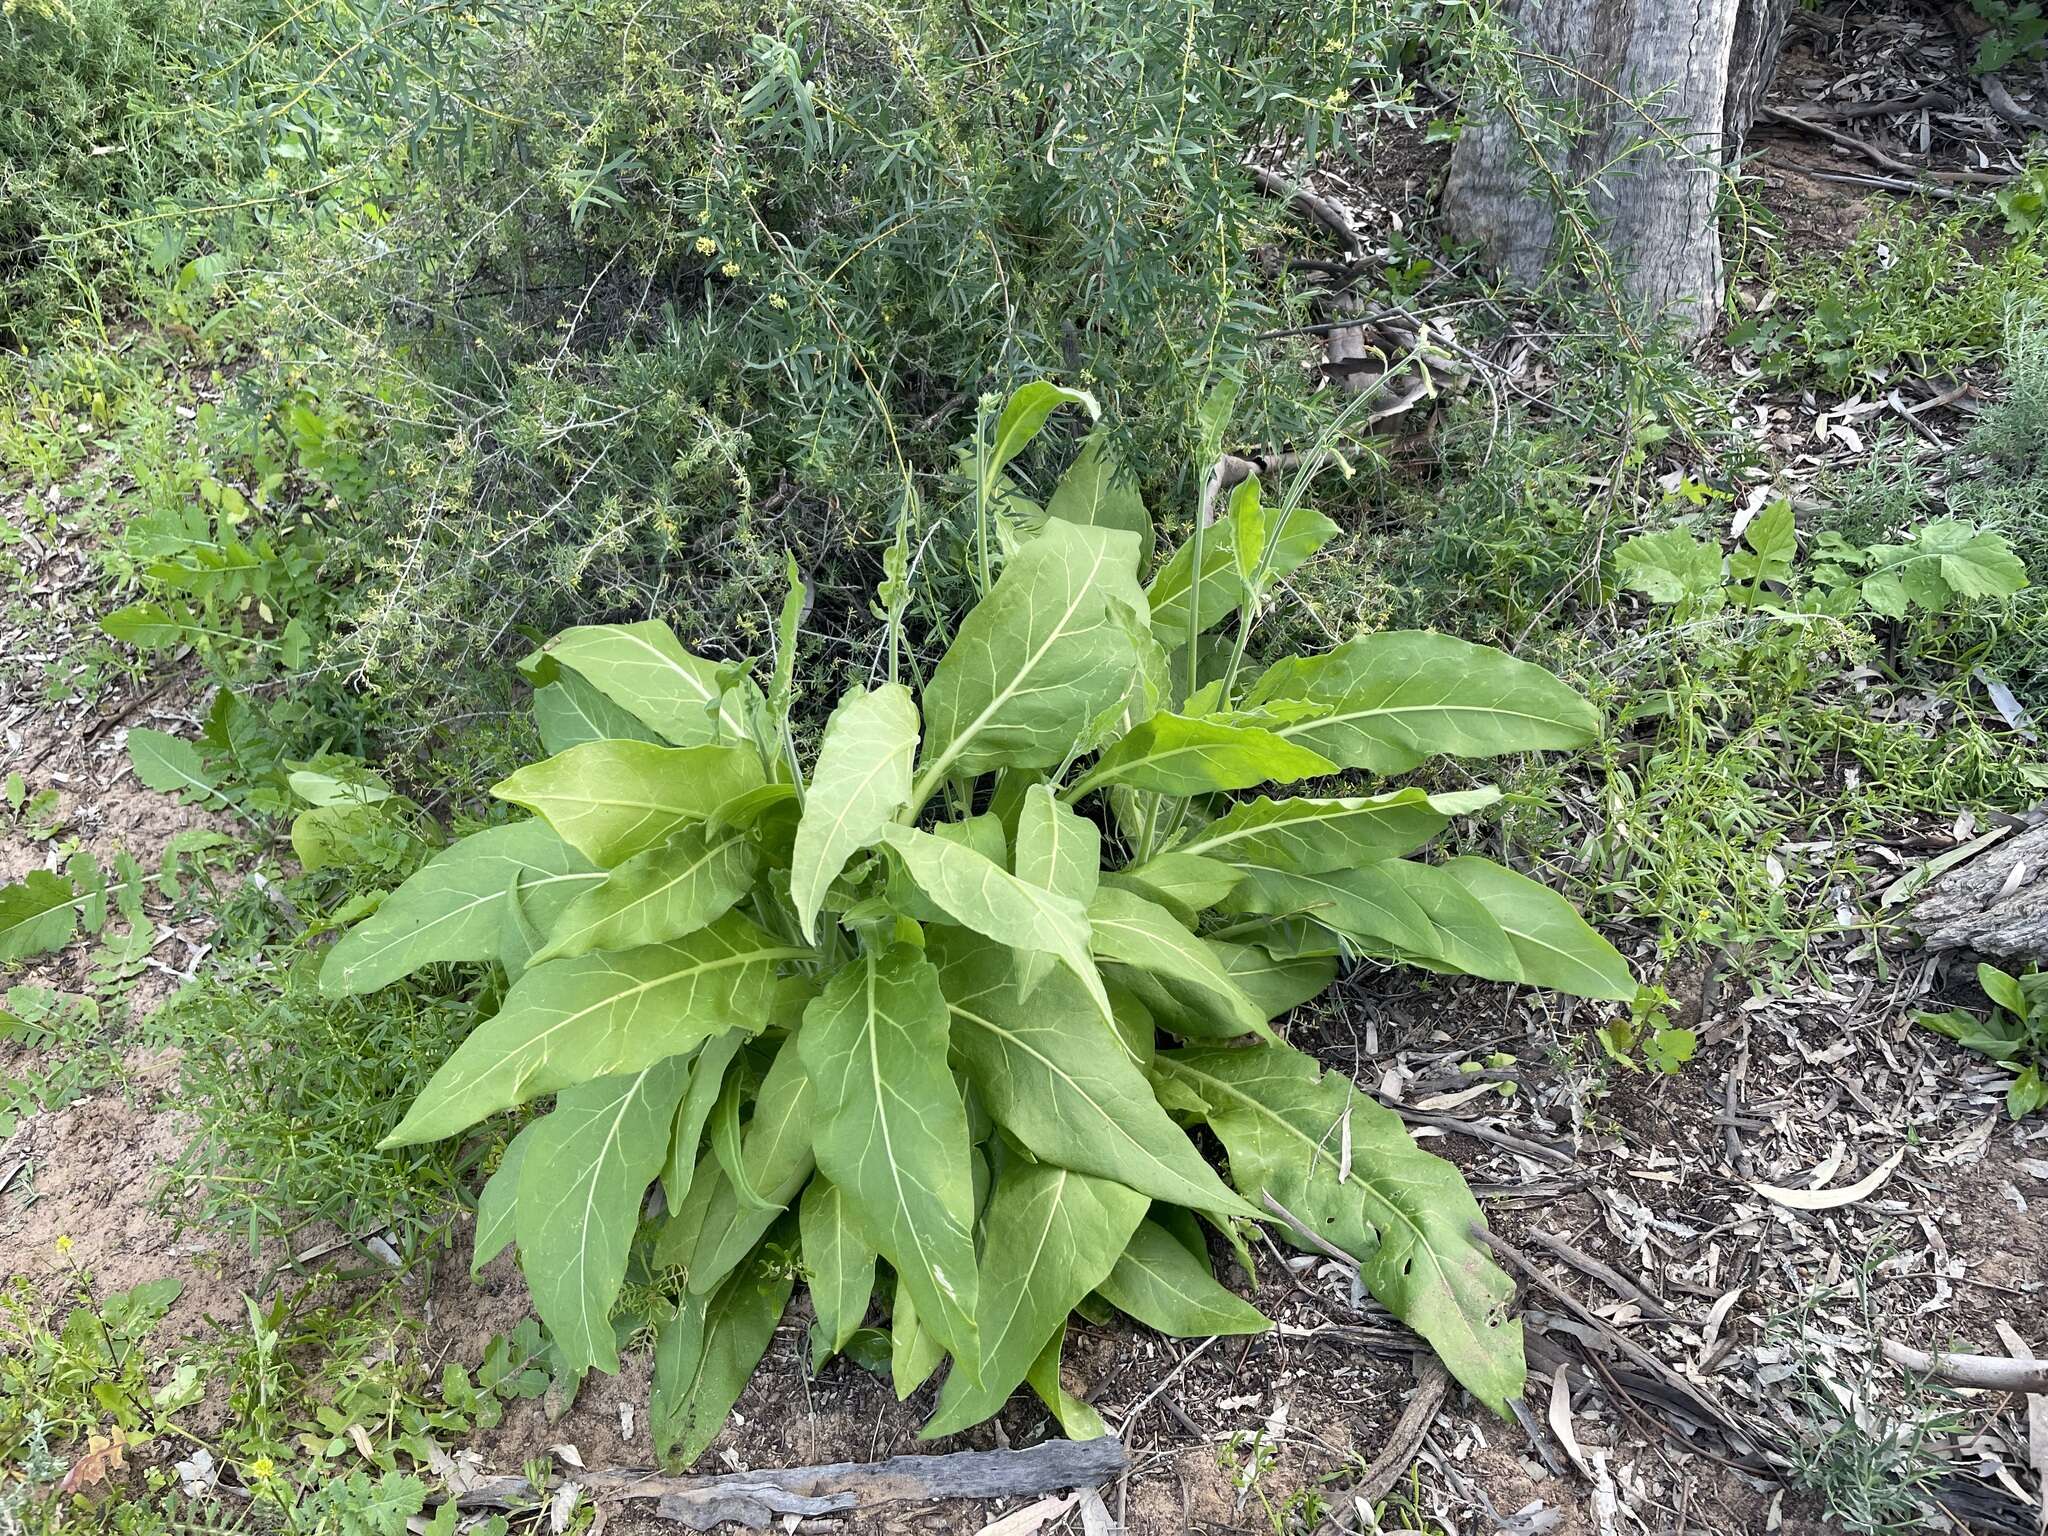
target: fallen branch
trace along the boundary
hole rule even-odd
[[[1300,182],[1265,168],[1254,166],[1248,168],[1256,184],[1269,195],[1293,202],[1307,210],[1338,238],[1355,261],[1364,255],[1364,245],[1344,212],[1333,203],[1308,189]]]
[[[1945,171],[1931,170],[1900,159],[1856,136],[1786,110],[1766,106],[1760,110],[1760,116],[1782,125],[1794,127],[1854,151],[1881,168],[1917,180],[1926,180],[1938,184],[1956,182],[2006,184],[2015,178],[2009,173],[1981,171]]]
[[[578,1473],[576,1480],[594,1500],[656,1500],[655,1516],[701,1532],[725,1522],[760,1529],[783,1517],[843,1514],[891,1504],[961,1498],[984,1499],[1039,1495],[1072,1488],[1096,1486],[1121,1474],[1129,1464],[1121,1441],[1113,1435],[1086,1441],[1053,1440],[1024,1450],[969,1451],[945,1455],[904,1455],[876,1463],[844,1463],[700,1477],[674,1477],[634,1468]],[[530,1508],[548,1495],[522,1476],[480,1481],[453,1495],[459,1508]]]
[[[1413,1463],[1448,1394],[1450,1378],[1445,1367],[1431,1355],[1420,1360],[1421,1378],[1416,1391],[1394,1424],[1381,1451],[1357,1481],[1345,1491],[1356,1501],[1370,1507],[1387,1494]],[[1339,1528],[1326,1526],[1328,1532]]]
[[[1995,1391],[2025,1393],[2048,1393],[2048,1362],[2013,1359],[2009,1357],[1961,1354],[1930,1354],[1887,1339],[1879,1339],[1881,1353],[1894,1364],[1949,1385]]]

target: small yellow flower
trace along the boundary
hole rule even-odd
[[[271,1459],[266,1456],[258,1456],[250,1465],[249,1469],[252,1476],[259,1480],[268,1480],[275,1474],[275,1468]]]
[[[717,253],[718,247],[716,240],[708,236],[698,236],[695,241],[695,248],[700,255],[709,256]]]
[[[67,1234],[58,1236],[55,1241],[55,1247],[58,1255],[68,1255],[72,1250],[74,1243],[72,1237]]]
[[[741,272],[740,264],[732,260],[727,260],[721,268],[722,275],[729,279],[737,278]]]
[[[788,306],[788,301],[781,293],[771,293],[767,300],[769,306],[777,310],[786,310]]]

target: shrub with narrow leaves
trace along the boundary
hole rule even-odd
[[[856,1346],[908,1395],[951,1358],[927,1434],[973,1426],[1029,1382],[1073,1435],[1100,1433],[1100,1420],[1057,1386],[1067,1315],[1108,1305],[1169,1334],[1256,1332],[1266,1320],[1211,1276],[1206,1230],[1242,1247],[1244,1222],[1354,1254],[1372,1294],[1429,1340],[1461,1383],[1498,1411],[1523,1390],[1521,1328],[1505,1315],[1512,1288],[1473,1233],[1483,1217],[1455,1167],[1414,1147],[1397,1116],[1281,1039],[1273,1024],[1327,988],[1348,955],[1622,1000],[1637,990],[1622,958],[1546,887],[1480,857],[1424,862],[1415,852],[1496,791],[1258,794],[1300,781],[1406,773],[1437,753],[1473,759],[1587,743],[1598,727],[1590,705],[1544,670],[1433,632],[1378,633],[1244,676],[1245,638],[1275,584],[1336,531],[1291,499],[1267,508],[1255,479],[1144,580],[1149,525],[1092,440],[1045,510],[1001,490],[1003,465],[1071,393],[1039,383],[1009,403],[976,458],[983,595],[918,693],[894,677],[840,700],[808,765],[795,750],[786,710],[801,592],[793,583],[769,685],[688,654],[660,622],[572,628],[526,662],[548,757],[495,788],[533,817],[472,835],[443,852],[333,948],[322,979],[335,992],[368,992],[433,961],[496,961],[505,977],[497,1007],[438,1071],[390,1139],[400,1144],[463,1134],[492,1114],[553,1094],[553,1108],[521,1128],[481,1196],[477,1263],[514,1244],[537,1307],[571,1368],[615,1369],[622,1338],[656,1328],[653,1430],[662,1455],[692,1461],[719,1432],[801,1274],[816,1312],[815,1356]],[[883,598],[893,674],[903,586],[900,551]],[[1187,1135],[1199,1123],[1227,1153],[1226,1180]],[[886,1337],[863,1330],[885,1260]]]

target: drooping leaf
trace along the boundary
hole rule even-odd
[[[657,1458],[665,1465],[683,1469],[694,1463],[716,1439],[771,1342],[793,1288],[793,1276],[764,1247],[711,1297],[687,1294],[657,1334],[649,1430]]]
[[[383,1147],[415,1144],[450,1135],[503,1108],[598,1077],[634,1072],[733,1028],[755,1032],[765,1024],[777,962],[809,953],[780,943],[739,914],[730,914],[683,940],[621,952],[595,953],[533,967],[512,986],[497,1014],[473,1031],[428,1083]]]
[[[1098,1290],[1100,1295],[1123,1312],[1159,1332],[1180,1338],[1259,1333],[1273,1326],[1263,1314],[1216,1281],[1205,1256],[1194,1253],[1164,1227],[1151,1220],[1141,1222],[1124,1252]]]
[[[1223,815],[1178,839],[1173,852],[1198,855],[1237,866],[1258,866],[1307,874],[1343,869],[1411,852],[1448,826],[1453,817],[1478,812],[1498,800],[1499,792],[1491,787],[1437,794],[1411,787],[1375,796],[1322,799],[1295,797],[1277,800],[1265,797],[1239,802]]]
[[[907,688],[891,683],[865,693],[851,693],[836,707],[826,727],[795,842],[791,867],[791,894],[803,933],[814,940],[816,917],[827,889],[853,853],[874,843],[888,823],[909,804],[919,725],[916,706]]]
[[[987,1112],[1036,1157],[1124,1183],[1154,1198],[1226,1214],[1249,1214],[1155,1100],[1151,1087],[1071,979],[1055,975],[1025,1002],[1018,998],[1012,957],[1001,947],[967,934],[933,933],[931,943],[952,1025],[952,1042]]]
[[[1120,529],[1138,535],[1137,571],[1150,562],[1155,540],[1154,526],[1135,482],[1114,460],[1106,433],[1099,429],[1085,437],[1077,456],[1056,486],[1044,509],[1048,517],[1090,526]]]
[[[1147,1198],[1122,1184],[1047,1164],[1006,1160],[996,1180],[985,1218],[979,1308],[981,1351],[979,1381],[957,1368],[946,1379],[934,1416],[920,1433],[927,1438],[953,1433],[979,1422],[999,1409],[1037,1361],[1045,1343],[1075,1305],[1106,1278],[1145,1213]]]
[[[515,876],[522,876],[522,898],[529,916],[545,930],[580,891],[600,883],[605,877],[539,819],[476,832],[443,850],[383,901],[373,916],[353,928],[330,950],[319,974],[321,990],[332,997],[374,991],[430,963],[497,959],[508,891]]]
[[[817,1337],[813,1355],[813,1369],[841,1350],[861,1324],[873,1293],[877,1253],[849,1208],[844,1192],[821,1173],[808,1183],[798,1205],[803,1264],[817,1321]]]
[[[1464,882],[1440,868],[1405,859],[1385,861],[1373,869],[1412,900],[1430,924],[1433,937],[1428,949],[1410,952],[1412,957],[1460,973],[1508,983],[1524,979],[1524,967],[1506,931]]]
[[[1097,958],[1170,979],[1203,994],[1210,1010],[1236,1027],[1231,1032],[1270,1035],[1265,1015],[1227,972],[1212,949],[1163,908],[1129,892],[1112,887],[1099,891],[1089,910],[1093,948]]]
[[[1256,944],[1208,940],[1224,968],[1260,1008],[1269,1021],[1280,1018],[1298,1006],[1320,995],[1335,980],[1336,959],[1322,956],[1279,958]]]
[[[1221,902],[1244,877],[1244,871],[1237,866],[1199,855],[1168,851],[1123,871],[1104,876],[1105,883],[1131,891],[1168,908],[1187,921]]]
[[[845,1194],[867,1234],[910,1288],[921,1316],[971,1372],[976,1357],[973,1210],[966,1112],[947,1060],[948,1014],[937,971],[914,946],[898,943],[879,955],[870,949],[841,968],[807,1010],[799,1037],[802,1059],[818,1096],[813,1146],[819,1167]]]
[[[1099,419],[1101,409],[1092,395],[1085,391],[1068,388],[1044,379],[1036,379],[1021,385],[1006,403],[998,419],[989,451],[988,471],[992,476],[998,473],[1037,436],[1053,411],[1064,405],[1077,405],[1084,409],[1091,421]]]
[[[1403,861],[1381,861],[1314,874],[1301,874],[1260,867],[1252,868],[1226,904],[1230,912],[1306,917],[1340,934],[1366,953],[1386,958],[1403,954],[1427,954],[1435,933],[1426,914],[1402,885],[1382,871],[1381,864]]]
[[[576,1084],[561,1091],[555,1107],[540,1123],[521,1163],[515,1224],[521,1266],[537,1309],[568,1369],[616,1371],[618,1359],[610,1315],[624,1278],[628,1253],[645,1192],[665,1158],[670,1121],[688,1080],[687,1060],[677,1055],[635,1072]]]
[[[897,1400],[904,1400],[926,1382],[945,1357],[944,1345],[918,1318],[912,1296],[899,1275],[896,1282],[890,1329],[891,1339],[890,1373]]]
[[[1206,631],[1236,610],[1249,594],[1239,575],[1232,520],[1224,517],[1204,532],[1198,631]],[[1148,589],[1151,629],[1161,644],[1172,650],[1187,642],[1193,551],[1193,539],[1183,543],[1157,571]],[[1269,575],[1277,580],[1293,572],[1341,531],[1331,520],[1301,505],[1289,512],[1277,541]]]
[[[1336,772],[1337,765],[1318,753],[1263,728],[1160,712],[1135,726],[1101,756],[1087,774],[1073,786],[1072,795],[1117,784],[1137,789],[1182,796],[1254,787],[1265,782],[1286,783]]]
[[[1194,1048],[1160,1055],[1157,1070],[1184,1082],[1208,1107],[1206,1118],[1228,1152],[1233,1182],[1258,1204],[1270,1199],[1317,1236],[1351,1254],[1374,1297],[1431,1342],[1453,1375],[1498,1414],[1521,1395],[1524,1375],[1520,1322],[1503,1317],[1514,1287],[1471,1234],[1484,1218],[1455,1167],[1415,1147],[1398,1116],[1292,1048],[1263,1045],[1240,1049]],[[1306,1247],[1292,1227],[1276,1220],[1273,1230]]]
[[[1061,1433],[1071,1440],[1086,1440],[1098,1438],[1109,1433],[1107,1426],[1092,1405],[1066,1391],[1061,1380],[1061,1361],[1067,1323],[1063,1320],[1027,1372],[1026,1380],[1060,1426]]]
[[[1519,961],[1520,981],[1586,998],[1632,1001],[1639,986],[1619,953],[1584,922],[1568,901],[1550,888],[1484,858],[1465,856],[1446,861],[1440,868],[1476,897],[1505,932]]]
[[[584,744],[525,767],[491,787],[495,796],[533,810],[591,862],[607,869],[668,840],[689,823],[703,820],[725,803],[764,784],[760,755],[751,748],[730,746],[666,747],[638,741],[599,741]]]
[[[684,825],[665,844],[625,859],[599,883],[581,890],[554,922],[533,962],[577,956],[596,950],[623,950],[684,937],[721,916],[749,891],[761,861],[744,828],[710,829],[708,822]]]
[[[815,1168],[812,1142],[817,1120],[817,1095],[802,1062],[797,1038],[785,1036],[761,1084],[744,1139],[743,1162],[747,1183],[763,1203],[753,1204],[740,1200],[730,1181],[722,1176],[707,1183],[700,1167],[691,1199],[704,1194],[704,1208],[693,1246],[685,1256],[688,1289],[697,1294],[709,1293],[747,1257],[789,1204],[795,1200]]]
[[[478,1199],[470,1272],[473,1279],[493,1259],[514,1241],[521,1165],[543,1121],[535,1120],[523,1127],[505,1148],[497,1168],[485,1182]]]
[[[1071,897],[1024,882],[978,852],[947,839],[900,826],[890,826],[884,836],[918,890],[951,921],[1016,950],[1051,952],[1080,980],[1105,1020],[1111,1012],[1091,952],[1088,914],[1081,904]]]
[[[720,689],[719,667],[686,651],[666,624],[650,620],[637,623],[573,627],[556,635],[528,665],[549,660],[574,670],[609,698],[678,747],[750,740],[749,705],[760,697],[751,683]]]
[[[70,941],[77,927],[78,895],[69,879],[46,870],[30,870],[21,882],[0,887],[0,960],[18,960],[60,949]]]
[[[1309,713],[1274,726],[1275,733],[1346,766],[1384,774],[1406,772],[1434,755],[1484,759],[1509,753],[1585,746],[1598,737],[1599,715],[1582,696],[1544,669],[1488,647],[1425,631],[1389,631],[1360,636],[1319,657],[1283,659],[1262,675],[1246,698],[1249,706],[1293,714],[1293,706],[1309,706]]]
[[[535,721],[544,749],[552,755],[587,742],[618,739],[658,742],[664,740],[654,729],[600,691],[578,673],[562,668],[555,680],[537,689],[532,702]]]
[[[1125,696],[1141,658],[1131,633],[1112,610],[1117,605],[1142,617],[1145,599],[1133,576],[1135,535],[1055,521],[1011,558],[987,597],[964,619],[924,693],[925,729],[915,799],[922,799],[948,777],[976,775],[997,768],[1057,767],[1093,720]]]

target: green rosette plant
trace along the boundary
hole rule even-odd
[[[660,622],[580,627],[559,634],[525,664],[547,757],[494,788],[532,817],[473,834],[443,851],[333,946],[321,979],[335,993],[368,993],[432,962],[496,962],[496,1007],[439,1069],[390,1138],[394,1146],[465,1134],[489,1116],[553,1095],[512,1140],[479,1199],[476,1264],[511,1245],[567,1369],[616,1369],[621,1340],[655,1329],[652,1433],[665,1460],[692,1462],[722,1427],[801,1275],[810,1291],[817,1359],[851,1346],[907,1396],[950,1360],[926,1434],[950,1434],[986,1419],[1027,1382],[1074,1436],[1102,1432],[1094,1411],[1059,1390],[1059,1352],[1070,1312],[1111,1309],[1178,1336],[1257,1332],[1267,1321],[1211,1275],[1205,1228],[1243,1250],[1243,1223],[1269,1221],[1280,1240],[1350,1253],[1373,1295],[1430,1342],[1459,1382],[1497,1412],[1522,1392],[1525,1362],[1510,1287],[1475,1234],[1484,1218],[1454,1166],[1415,1147],[1396,1115],[1283,1040],[1274,1024],[1328,988],[1349,955],[1623,1001],[1638,990],[1624,961],[1554,892],[1485,858],[1415,858],[1454,818],[1483,811],[1498,791],[1256,794],[1309,780],[1404,774],[1439,753],[1469,759],[1587,744],[1599,722],[1585,699],[1539,667],[1434,632],[1375,633],[1246,675],[1246,639],[1277,583],[1336,532],[1293,496],[1268,509],[1251,477],[1145,581],[1151,522],[1094,435],[1043,508],[1028,502],[1003,471],[1052,410],[1087,397],[1035,383],[987,422],[974,458],[974,559],[985,591],[918,692],[898,680],[905,559],[899,542],[882,595],[887,680],[839,700],[807,765],[788,723],[801,588],[793,579],[768,680],[691,655]],[[1227,1180],[1188,1137],[1206,1125],[1227,1155]],[[881,1285],[887,1330],[862,1329]]]

